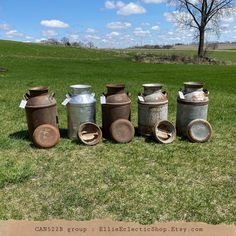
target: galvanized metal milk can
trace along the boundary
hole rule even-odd
[[[28,90],[30,91],[24,95],[26,102],[27,102],[25,107],[28,129],[31,140],[34,132],[37,127],[44,124],[51,125],[57,128],[58,130],[58,118],[56,105],[56,101],[54,97],[54,93],[49,94],[48,89],[48,87],[42,87],[44,86],[39,87],[34,87]]]
[[[177,98],[177,104],[176,125],[177,135],[188,137],[188,133],[189,125],[192,121],[196,120],[199,122],[199,118],[201,123],[201,132],[206,132],[206,130],[211,133],[210,127],[209,129],[209,124],[206,125],[207,116],[208,108],[208,96],[209,92],[205,89],[203,89],[203,83],[199,82],[185,82],[184,85],[184,89],[179,91],[179,94]],[[200,128],[200,124],[197,125],[199,129]],[[197,131],[196,126],[194,129]]]
[[[168,118],[168,103],[167,94],[161,90],[163,86],[164,85],[156,83],[154,84],[143,84],[144,89],[144,93],[139,96],[138,97],[138,130],[139,134],[149,136],[153,134],[153,129],[155,125],[159,122],[163,120],[167,120]]]
[[[125,84],[107,84],[107,94],[104,94],[104,102],[101,101],[102,109],[102,121],[103,133],[104,137],[108,138],[112,138],[119,142],[124,142],[121,140],[129,141],[133,138],[134,134],[134,129],[130,121],[131,107],[131,101],[128,95],[125,91]],[[122,133],[121,131],[122,128]]]
[[[69,94],[67,95],[66,104],[65,103],[63,104],[67,106],[67,111],[68,133],[68,137],[71,139],[76,139],[77,137],[77,132],[79,127],[82,123],[89,122],[95,123],[96,121],[96,105],[95,94],[90,92],[91,85],[83,85],[79,84],[77,85],[71,85]]]

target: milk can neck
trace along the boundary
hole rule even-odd
[[[89,94],[90,92],[90,87],[92,86],[86,85],[72,85],[71,87],[70,85],[71,95],[78,95]]]
[[[162,85],[160,84],[145,84],[143,85],[144,89],[144,94],[147,95],[155,93],[160,93],[161,91]]]
[[[113,94],[120,94],[126,92],[124,91],[125,85],[121,84],[111,84],[106,86],[107,88],[107,93],[108,95]]]
[[[46,94],[48,94],[48,87],[34,87],[30,89],[29,88],[30,96],[31,97],[38,96]]]
[[[185,82],[184,85],[184,90],[187,92],[202,91],[203,89],[203,84],[199,82]]]

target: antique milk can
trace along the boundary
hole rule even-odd
[[[143,84],[144,89],[144,93],[139,96],[138,97],[138,131],[140,135],[144,135],[148,136],[153,135],[153,129],[155,125],[159,122],[163,120],[167,120],[168,116],[168,103],[167,94],[161,90],[163,86],[164,85],[156,83],[154,84]]]
[[[79,127],[82,123],[89,122],[95,123],[96,121],[96,105],[95,94],[90,92],[91,85],[83,85],[79,84],[77,85],[71,85],[69,95],[68,93],[67,98],[62,104],[67,106],[67,113],[68,133],[68,137],[71,139],[76,139],[77,137],[77,132]]]
[[[212,129],[210,125],[207,121],[208,103],[208,96],[209,92],[205,89],[203,89],[203,83],[197,82],[184,82],[184,89],[179,91],[179,94],[177,98],[177,105],[176,124],[177,134],[181,136],[188,137],[191,141],[196,142],[205,142],[211,137]]]
[[[49,94],[48,89],[48,87],[44,87],[43,86],[39,87],[34,87],[30,89],[29,88],[29,92],[24,95],[25,99],[27,102],[25,107],[28,129],[31,140],[32,139],[34,131],[38,126],[46,124],[51,125],[57,128],[58,130],[58,118],[56,106],[56,101],[54,97],[54,93]]]
[[[103,135],[107,138],[111,138],[116,141],[121,143],[125,143],[131,141],[134,136],[134,128],[130,121],[131,107],[131,101],[128,95],[124,92],[125,86],[124,84],[107,84],[107,94],[101,97],[102,113],[102,119]]]
[[[24,95],[24,100],[21,101],[20,107],[25,108],[28,130],[30,138],[37,147],[42,148],[49,148],[54,146],[58,143],[60,139],[60,135],[58,127],[58,119],[56,105],[56,101],[54,97],[54,93],[48,94],[48,87],[39,86],[41,87],[34,87],[28,90],[30,91]]]

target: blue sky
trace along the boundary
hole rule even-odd
[[[81,41],[85,42],[92,41],[97,47],[124,47],[145,44],[161,44],[184,43],[192,42],[193,38],[194,32],[190,30],[180,30],[173,21],[172,12],[176,10],[167,5],[166,0],[136,0],[130,1],[124,0],[120,1],[106,0],[42,0],[0,0],[0,39],[37,42],[44,39],[51,38],[61,39],[63,36],[67,37],[72,41]],[[236,41],[236,15],[231,15],[222,21],[223,28],[219,40],[223,41],[227,40],[232,41]],[[207,40],[216,40],[215,36],[209,34]]]

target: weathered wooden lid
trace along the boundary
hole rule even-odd
[[[59,130],[55,127],[49,124],[45,124],[38,126],[33,133],[33,142],[37,147],[42,148],[50,148],[54,146],[58,143],[60,139],[60,135]]]
[[[99,143],[102,139],[102,132],[100,128],[95,124],[90,122],[86,122],[86,123],[81,124],[77,132],[77,136],[79,140],[83,143],[87,145],[95,145]]]
[[[205,120],[201,119],[195,119],[188,124],[187,129],[187,137],[188,137],[190,141],[195,142],[200,142],[200,143],[208,141],[211,137],[212,133],[212,128],[209,122]]]
[[[118,119],[111,124],[110,129],[110,133],[113,140],[119,143],[127,143],[131,141],[133,139],[135,132],[134,128],[132,124],[129,120],[123,119]]]

